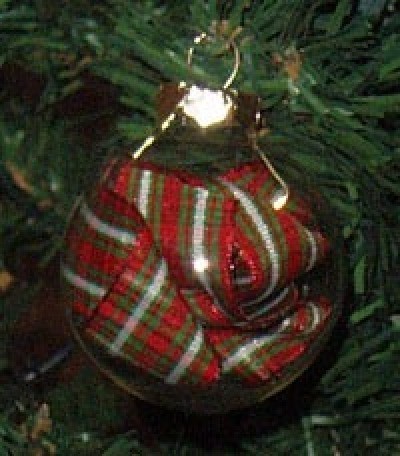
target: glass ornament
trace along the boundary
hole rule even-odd
[[[200,413],[219,413],[255,404],[283,389],[308,367],[325,345],[340,314],[344,285],[343,253],[340,235],[329,207],[312,183],[297,178],[300,170],[288,162],[282,173],[278,174],[256,141],[261,119],[258,98],[231,90],[229,79],[221,90],[211,90],[204,87],[168,84],[163,87],[157,101],[160,120],[158,130],[132,151],[132,157],[117,157],[107,163],[98,182],[74,210],[67,230],[62,266],[64,297],[72,331],[82,348],[101,371],[129,393],[155,404]]]

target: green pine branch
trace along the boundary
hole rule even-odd
[[[14,75],[23,71],[40,81],[39,95],[31,99],[24,94],[14,93],[9,80],[0,87],[0,263],[2,267],[26,252],[34,252],[44,263],[57,252],[70,209],[77,195],[89,184],[88,176],[94,176],[109,148],[127,147],[151,133],[155,121],[154,98],[161,81],[185,81],[220,87],[232,67],[232,55],[228,52],[217,58],[212,55],[223,48],[224,37],[211,46],[196,49],[191,69],[187,64],[187,51],[196,35],[203,30],[211,33],[213,21],[226,18],[226,35],[235,31],[243,60],[234,87],[259,95],[269,133],[261,143],[279,170],[318,188],[332,207],[346,245],[350,292],[345,307],[343,343],[316,387],[312,389],[310,407],[295,411],[279,428],[268,428],[262,436],[241,439],[234,449],[248,454],[395,454],[400,451],[399,419],[400,303],[399,270],[400,182],[400,86],[400,17],[398,1],[301,1],[293,0],[172,2],[111,0],[98,5],[82,0],[58,3],[43,0],[22,2],[0,1],[0,77],[12,66]],[[93,454],[124,454],[141,449],[135,435],[116,434],[107,438],[95,429],[96,412],[88,405],[85,417],[78,417],[73,430],[66,424],[72,417],[55,413],[59,426],[51,437],[65,454],[82,454],[90,447]],[[110,85],[117,100],[116,107],[104,113],[95,112],[75,117],[64,113],[67,105],[80,97],[94,80]],[[2,340],[7,341],[10,325],[36,288],[32,282],[1,296]],[[6,411],[0,414],[0,453],[22,454],[27,444]],[[183,423],[172,442],[161,442],[166,454],[201,454],[201,448],[185,438],[185,427]],[[90,141],[81,132],[106,115],[112,127]],[[66,410],[68,393],[61,385],[49,395],[55,408]],[[83,403],[94,401],[90,388],[80,390],[78,381],[75,393]],[[286,61],[300,55],[300,65],[294,73],[287,72]],[[8,369],[7,354],[0,351],[0,373]],[[11,170],[16,169],[27,186],[18,185]],[[110,402],[110,416],[122,406]],[[87,431],[88,443],[76,437]],[[260,416],[268,420],[267,403]]]

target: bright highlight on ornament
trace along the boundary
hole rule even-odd
[[[192,86],[187,94],[183,99],[180,106],[184,114],[196,121],[199,126],[203,128],[206,128],[214,124],[222,122],[228,117],[229,113],[233,107],[233,103],[230,97],[223,93],[221,90],[215,91],[207,89],[203,89],[196,86]]]
[[[203,257],[199,257],[194,260],[193,265],[194,270],[198,273],[204,273],[206,269],[207,269],[209,265],[209,261],[205,258]]]
[[[285,189],[280,189],[275,192],[275,193],[272,198],[271,204],[275,210],[279,210],[283,208],[286,204],[288,200],[288,193]]]

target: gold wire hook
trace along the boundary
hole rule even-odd
[[[235,60],[233,69],[230,75],[223,85],[223,90],[227,90],[231,86],[237,75],[240,66],[241,60],[240,53],[238,47],[233,39],[229,41],[229,46],[233,51]],[[189,67],[192,65],[193,57],[196,45],[199,45],[203,43],[208,40],[211,40],[210,36],[203,32],[194,38],[194,45],[189,49],[188,53],[187,62]]]
[[[174,109],[164,120],[161,124],[158,134],[155,133],[147,137],[143,142],[131,155],[134,160],[137,160],[147,148],[151,146],[156,140],[160,134],[167,130],[176,117],[177,110],[181,107],[181,99],[177,104]],[[223,85],[223,90],[227,90],[231,85],[236,77],[240,66],[240,52],[235,42],[231,39],[229,46],[234,52],[235,59],[233,71]],[[206,40],[212,39],[205,33],[203,32],[194,38],[194,45],[189,48],[187,60],[188,65],[191,66],[192,63],[195,46],[201,44]],[[181,82],[179,87],[186,87],[186,83]]]

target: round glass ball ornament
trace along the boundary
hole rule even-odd
[[[344,282],[340,237],[327,204],[313,187],[290,177],[292,167],[288,164],[286,173],[278,174],[255,142],[259,117],[258,98],[229,91],[212,91],[203,88],[166,85],[158,99],[160,118],[159,130],[133,151],[133,157],[121,156],[107,162],[99,180],[75,208],[67,229],[62,266],[64,297],[73,332],[83,349],[103,373],[127,391],[151,403],[198,413],[219,413],[255,404],[283,389],[309,366],[324,346],[340,313]]]

